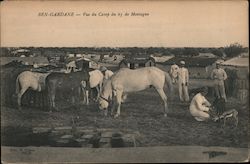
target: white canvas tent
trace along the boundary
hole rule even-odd
[[[222,66],[226,66],[239,67],[249,67],[249,57],[236,57],[232,58],[223,62],[224,63],[221,63]]]

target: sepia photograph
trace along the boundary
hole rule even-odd
[[[0,41],[1,131],[1,163],[145,163],[210,163],[219,162],[242,163],[249,162],[249,16],[249,5],[247,0],[189,0],[185,1],[179,0],[81,0],[77,1],[61,0],[7,0],[0,3]]]

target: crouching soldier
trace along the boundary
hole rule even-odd
[[[208,88],[207,87],[203,87],[200,92],[195,95],[192,100],[190,104],[190,105],[189,109],[192,116],[198,121],[205,121],[209,119],[210,119],[210,109],[211,105],[207,99],[204,97],[206,96],[208,92]]]

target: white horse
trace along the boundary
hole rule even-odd
[[[89,72],[90,78],[89,80],[90,88],[96,88],[97,91],[97,95],[96,99],[97,101],[99,97],[103,86],[103,83],[106,79],[104,75],[100,70],[97,69]],[[86,102],[87,106],[89,104],[88,100],[89,102],[89,95],[90,94],[86,93],[87,92],[83,90],[84,95],[85,93],[84,97],[84,101],[88,101]],[[84,89],[84,87],[81,88]]]
[[[104,76],[100,70],[94,70],[89,72],[90,78],[89,82],[90,84],[90,88],[96,88],[98,93],[97,98],[98,99],[100,95],[100,91],[101,93],[104,77]]]
[[[154,87],[159,94],[164,103],[164,116],[167,116],[168,107],[167,102],[167,97],[163,89],[164,87],[165,81],[167,84],[170,92],[172,92],[173,88],[172,81],[168,73],[165,72],[155,67],[143,67],[145,68],[141,68],[133,70],[127,68],[123,68],[121,69],[112,76],[110,80],[107,80],[104,85],[99,100],[99,107],[101,110],[105,110],[105,115],[107,115],[107,109],[113,98],[115,105],[114,103],[111,111],[112,113],[116,105],[117,107],[117,112],[114,117],[118,117],[120,115],[120,111],[122,100],[123,95],[128,93],[131,92],[135,92],[143,90],[150,87]]]
[[[178,77],[179,68],[178,65],[174,64],[173,65],[172,64],[169,72],[172,79],[173,84],[174,83],[177,83]]]
[[[18,109],[21,109],[21,100],[22,96],[29,88],[35,91],[41,92],[41,91],[45,89],[45,80],[49,73],[42,73],[27,71],[23,71],[25,72],[20,73],[17,78],[16,81],[16,91],[17,97]]]

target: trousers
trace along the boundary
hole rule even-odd
[[[181,101],[189,102],[187,101],[189,101],[189,97],[188,88],[185,84],[179,83],[179,97]]]
[[[214,86],[215,92],[217,97],[220,98],[224,98],[226,102],[226,99],[227,101],[225,90],[224,82],[219,82],[221,83],[215,83]]]

